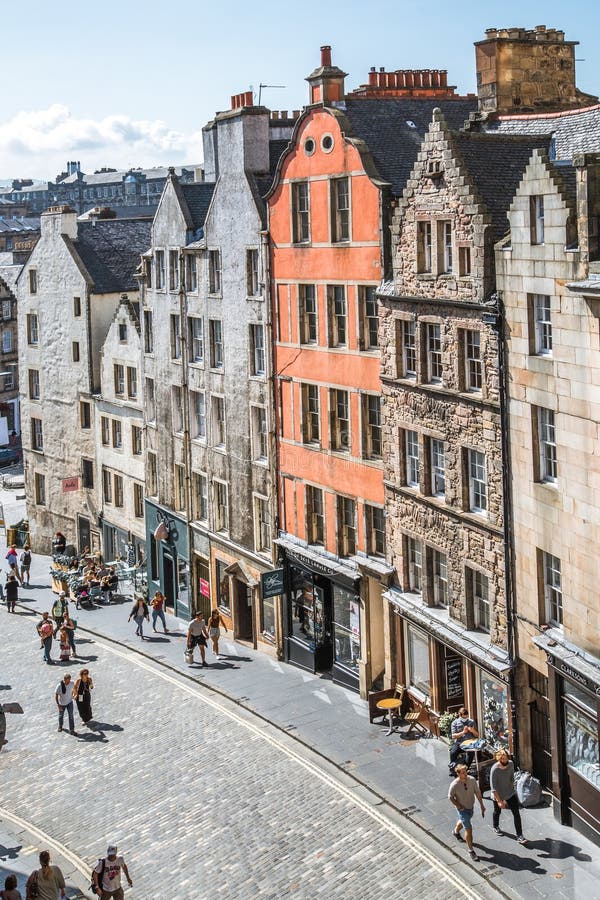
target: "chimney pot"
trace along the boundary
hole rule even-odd
[[[282,110],[280,113],[281,118],[283,119],[287,119],[288,117],[288,111],[286,110]]]
[[[321,57],[321,67],[331,67],[331,45],[324,45],[320,47]]]

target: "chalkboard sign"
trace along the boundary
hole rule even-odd
[[[445,661],[446,676],[446,693],[447,699],[457,698],[463,696],[462,669],[462,659],[458,657],[449,659]]]

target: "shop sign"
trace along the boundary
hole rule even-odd
[[[266,599],[283,594],[284,586],[284,569],[280,568],[261,574],[261,588],[262,598]]]
[[[200,594],[206,597],[210,597],[210,587],[209,583],[206,579],[200,578],[199,583]]]
[[[453,658],[445,660],[446,688],[446,695],[447,699],[457,698],[463,696],[462,667],[462,658]]]
[[[598,696],[600,696],[600,685],[595,684],[589,679],[569,666],[564,662],[561,661],[558,667],[551,656],[548,661],[569,678],[582,686],[588,690],[593,692]]]
[[[62,480],[62,493],[73,492],[79,490],[79,477],[73,477],[71,478],[67,478]]]

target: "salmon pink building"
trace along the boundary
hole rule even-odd
[[[376,290],[389,273],[389,227],[393,200],[401,194],[435,105],[443,107],[446,115],[460,127],[476,104],[472,98],[459,98],[445,83],[445,71],[371,73],[368,83],[351,95],[344,92],[345,73],[331,64],[330,47],[321,48],[321,65],[308,78],[311,102],[298,121],[268,197],[274,334],[274,382],[276,413],[279,558],[284,570],[283,651],[285,660],[314,672],[330,673],[334,680],[363,693],[380,682],[385,668],[385,623],[382,591],[394,572],[386,562],[378,333],[379,323]]]

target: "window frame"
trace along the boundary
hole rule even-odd
[[[467,456],[469,499],[469,512],[481,515],[488,515],[488,476],[486,455],[481,451],[470,448],[467,451]],[[478,475],[483,471],[483,479]],[[479,502],[483,498],[483,505]]]
[[[317,290],[315,284],[306,283],[298,284],[299,331],[299,342],[303,345],[314,345],[318,344],[318,313]]]
[[[310,204],[310,182],[306,179],[291,182],[291,209],[292,227],[291,231],[292,243],[297,244],[309,244],[311,239]]]
[[[351,188],[349,175],[338,176],[330,179],[330,209],[331,243],[349,243],[351,239]]]
[[[330,418],[330,447],[333,452],[350,453],[352,441],[351,428],[351,418],[350,395],[350,391],[337,388],[329,388]],[[344,405],[346,414],[345,416],[340,416],[339,412]],[[344,442],[344,434],[348,436]],[[342,427],[346,423],[346,430]]]
[[[346,284],[328,284],[326,289],[329,333],[329,347],[334,348],[348,347],[348,308]]]

